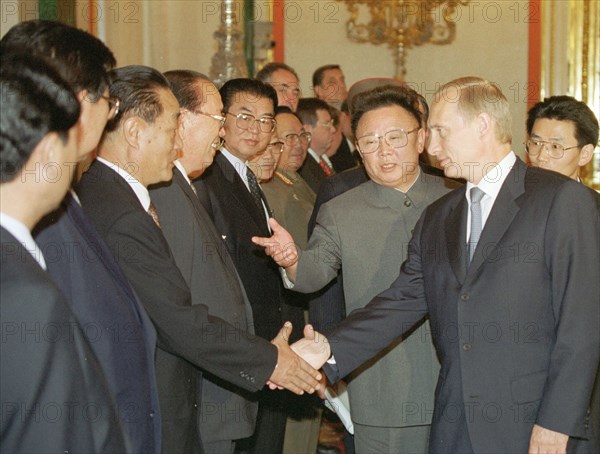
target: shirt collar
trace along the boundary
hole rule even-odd
[[[511,150],[500,162],[489,169],[477,185],[467,181],[466,190],[466,196],[469,203],[470,203],[470,189],[476,186],[484,192],[488,196],[495,200],[501,188],[513,167],[516,161],[516,154]]]
[[[231,164],[247,186],[248,186],[247,179],[246,170],[246,166],[247,162],[243,161],[229,152],[225,147],[221,148],[221,152],[223,155]]]
[[[27,250],[40,266],[45,270],[47,269],[46,263],[41,250],[32,237],[28,228],[20,221],[0,211],[0,225],[12,235],[21,243],[25,250]]]
[[[175,160],[174,163],[175,167],[179,170],[186,180],[190,186],[192,185],[191,180],[190,180],[184,167],[179,160]]]
[[[122,168],[116,164],[109,161],[101,157],[95,158],[100,162],[107,166],[117,173],[131,188],[133,190],[145,211],[148,211],[151,201],[149,193],[147,188],[134,177]]]
[[[308,149],[308,153],[318,164],[321,160],[321,158],[313,149],[309,147]]]

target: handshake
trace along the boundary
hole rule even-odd
[[[271,342],[277,347],[278,353],[277,365],[267,383],[270,389],[287,389],[297,394],[312,393],[317,390],[322,398],[323,397],[325,378],[318,371],[331,355],[330,347],[326,337],[315,331],[311,325],[306,325],[304,329],[304,337],[290,346],[288,341],[292,331],[292,326],[291,322],[286,322],[276,337]]]

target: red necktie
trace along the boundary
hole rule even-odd
[[[331,176],[332,174],[331,170],[328,166],[326,162],[322,159],[319,162],[319,164],[322,169],[327,176]]]

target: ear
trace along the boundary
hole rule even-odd
[[[322,90],[320,86],[317,85],[313,87],[314,93],[315,93],[315,97],[320,98],[321,93],[322,95]]]
[[[488,135],[493,131],[493,123],[492,119],[488,113],[482,112],[477,116],[476,120],[476,124],[479,135],[481,137]]]
[[[141,118],[135,115],[128,118],[123,122],[122,126],[123,136],[128,145],[133,148],[139,148],[141,135],[146,122]]]
[[[419,154],[421,154],[424,150],[427,137],[427,134],[425,128],[420,128],[417,132],[417,149]]]
[[[59,155],[58,157],[59,149],[58,145],[61,140],[57,133],[51,132],[46,134],[36,146],[33,151],[29,159],[32,162],[40,163],[43,168],[46,164],[60,162]]]
[[[579,155],[578,166],[581,167],[587,165],[591,160],[593,156],[594,150],[595,148],[593,144],[588,144],[583,147],[582,148]]]

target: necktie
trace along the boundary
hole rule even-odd
[[[258,208],[262,211],[264,210],[262,200],[261,192],[254,174],[250,168],[246,167],[246,173],[250,192],[254,201]]]
[[[331,170],[328,166],[326,162],[322,159],[319,162],[319,164],[322,169],[327,176],[331,176],[332,175],[332,171]]]
[[[159,216],[156,208],[154,204],[151,202],[149,207],[147,211],[148,213],[152,218],[155,223],[159,228],[161,227],[160,224]]]
[[[470,231],[470,236],[468,245],[469,251],[469,263],[472,261],[475,249],[480,238],[482,229],[482,215],[480,202],[485,194],[482,190],[477,187],[473,187],[470,191],[471,204],[470,209],[471,214]]]

